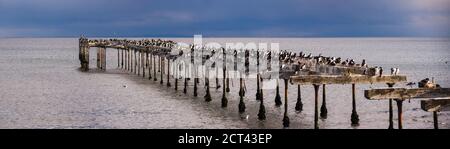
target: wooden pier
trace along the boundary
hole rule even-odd
[[[183,87],[183,93],[188,93],[187,86],[193,85],[193,96],[199,96],[198,90],[200,83],[200,79],[204,79],[205,92],[204,96],[205,102],[211,101],[210,87],[213,81],[216,89],[222,88],[221,108],[228,107],[229,78],[239,78],[239,103],[237,107],[240,113],[245,112],[246,107],[244,98],[246,94],[245,80],[255,79],[257,85],[256,98],[259,103],[258,120],[266,120],[265,101],[262,87],[265,79],[276,79],[276,88],[275,105],[280,107],[283,103],[279,89],[279,80],[281,79],[284,85],[284,114],[282,119],[284,127],[289,127],[290,122],[288,108],[288,88],[289,84],[297,85],[297,99],[295,111],[303,111],[301,92],[301,85],[313,85],[315,95],[314,128],[319,129],[318,118],[326,119],[327,115],[326,96],[326,84],[351,84],[352,106],[350,120],[350,125],[359,125],[359,118],[356,108],[356,93],[355,88],[356,84],[370,84],[381,83],[386,84],[391,88],[379,90],[365,90],[365,97],[369,99],[390,99],[389,105],[390,115],[390,128],[392,128],[392,99],[396,99],[400,111],[401,111],[401,101],[406,98],[441,97],[449,97],[450,89],[436,89],[432,91],[421,89],[404,89],[392,88],[396,83],[408,81],[406,76],[395,74],[386,75],[382,74],[383,70],[377,67],[368,67],[364,59],[361,64],[357,64],[352,60],[341,61],[340,58],[307,55],[302,53],[298,55],[285,51],[268,51],[264,53],[258,50],[240,49],[242,50],[220,48],[220,49],[197,47],[199,45],[191,45],[188,49],[179,48],[175,42],[167,40],[151,39],[136,40],[116,39],[106,39],[90,40],[81,36],[79,40],[79,58],[82,71],[89,71],[89,51],[91,47],[97,48],[97,69],[106,70],[106,55],[107,49],[115,49],[117,54],[117,68],[139,75],[150,80],[157,81],[162,85],[169,87],[174,83],[174,90],[178,90],[179,84]],[[320,86],[322,86],[322,104],[319,111],[318,98]],[[401,112],[399,113],[399,128],[401,128]],[[425,106],[434,101],[424,101]],[[448,104],[441,104],[444,108]],[[248,76],[257,76],[254,79]],[[172,77],[174,82],[169,82]]]

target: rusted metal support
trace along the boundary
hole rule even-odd
[[[359,125],[359,117],[356,110],[356,104],[355,89],[355,84],[352,84],[352,107],[351,122],[352,125],[355,126]]]
[[[320,111],[320,117],[324,119],[328,118],[327,117],[327,113],[326,100],[326,86],[327,85],[323,84],[323,87],[322,94],[323,92],[322,97],[323,97],[322,104]]]

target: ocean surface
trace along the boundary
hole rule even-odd
[[[192,85],[188,89],[188,95],[182,94],[181,82],[178,92],[171,88],[119,69],[117,69],[117,50],[107,49],[107,68],[106,72],[96,70],[95,48],[91,48],[89,72],[79,72],[78,38],[0,38],[0,128],[194,128],[198,129],[209,128],[282,128],[283,107],[274,107],[275,90],[264,90],[267,121],[259,121],[257,117],[259,102],[255,100],[255,80],[246,80],[247,90],[245,101],[248,110],[243,114],[238,114],[238,80],[231,80],[231,91],[227,96],[229,100],[228,108],[221,108],[220,100],[222,95],[221,90],[212,89],[212,102],[206,103],[203,98],[204,90],[200,87],[198,98],[192,95]],[[409,81],[416,82],[425,78],[432,78],[443,87],[450,87],[450,39],[446,38],[206,38],[203,42],[234,42],[279,43],[281,49],[289,49],[296,52],[302,51],[319,55],[352,58],[359,64],[364,58],[370,66],[382,66],[387,74],[392,66],[400,69],[400,74],[406,75]],[[327,101],[328,115],[327,119],[319,119],[319,127],[325,129],[365,129],[369,128],[386,129],[388,125],[388,101],[371,101],[364,98],[363,91],[371,88],[386,87],[385,83],[368,85],[357,84],[356,101],[360,122],[360,126],[351,126],[350,118],[351,112],[351,85],[327,85]],[[302,97],[304,108],[302,112],[295,112],[294,108],[297,95],[297,85],[289,85],[288,106],[291,125],[288,129],[313,129],[314,109],[313,85],[302,85]],[[403,103],[403,127],[407,129],[433,129],[433,114],[420,109],[420,100],[412,99]],[[440,112],[439,116],[440,128],[450,128],[450,112]],[[193,38],[168,38],[175,41],[192,43]],[[397,128],[397,109],[394,101],[394,127]],[[396,87],[406,87],[406,83],[396,84]],[[318,99],[322,99],[320,90]],[[285,86],[280,86],[282,92]]]

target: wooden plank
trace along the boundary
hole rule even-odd
[[[450,98],[450,88],[438,88],[434,89],[420,88],[409,89],[403,88],[388,88],[384,89],[379,89],[365,90],[364,94],[366,98],[370,100],[391,99],[401,99],[420,98]]]
[[[346,76],[340,75],[299,75],[301,76],[296,75],[298,76],[292,76],[291,79],[294,84],[349,84],[358,83],[363,84],[384,83],[390,83],[405,82],[406,80],[406,76],[397,75],[395,76],[388,75],[379,77],[379,76],[357,75],[350,75]]]
[[[450,99],[431,99],[429,100],[422,100],[421,103],[421,108],[425,111],[429,112],[440,111],[450,111]]]

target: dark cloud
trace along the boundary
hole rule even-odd
[[[348,0],[344,1],[326,0],[282,0],[278,1],[268,0],[188,0],[154,0],[150,1],[138,0],[119,1],[115,0],[0,0],[0,36],[76,36],[83,34],[90,36],[191,36],[195,34],[202,34],[206,36],[450,36],[450,23],[449,0]]]

